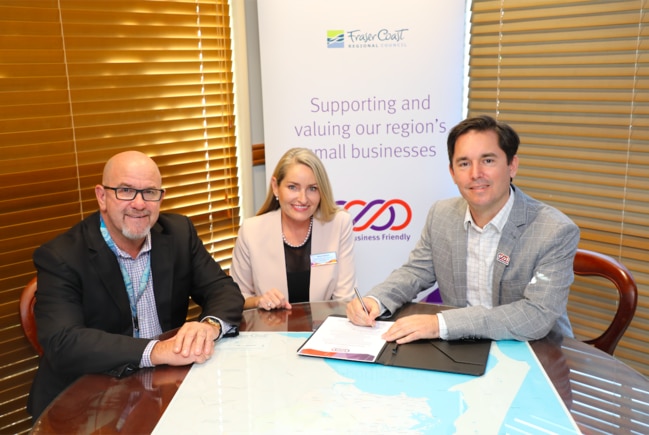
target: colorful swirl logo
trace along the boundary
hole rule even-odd
[[[365,218],[365,223],[358,227],[354,226],[353,231],[360,232],[369,228],[376,231],[383,231],[387,230],[398,231],[408,227],[412,217],[412,212],[409,204],[400,199],[382,200],[384,199],[376,199],[368,203],[362,200],[342,201],[336,201],[336,203],[348,211],[353,215],[351,208],[358,206],[362,207],[353,218],[354,225],[358,222]],[[375,223],[380,219],[387,219],[387,223],[379,225]],[[405,215],[402,221],[395,224],[398,214],[400,218]],[[373,211],[377,206],[379,206],[377,210]],[[396,212],[400,209],[401,213]]]

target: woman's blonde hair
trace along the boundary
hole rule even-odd
[[[334,201],[330,182],[322,161],[310,150],[306,148],[291,148],[280,159],[275,168],[273,175],[279,186],[285,177],[290,167],[296,164],[302,164],[308,167],[313,171],[320,194],[320,202],[313,216],[322,221],[327,222],[332,220],[336,212],[340,210]],[[275,197],[271,184],[268,189],[267,197],[256,215],[261,215],[280,208],[279,201]]]

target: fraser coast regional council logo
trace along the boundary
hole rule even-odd
[[[349,30],[343,30],[337,29],[331,30],[327,30],[327,48],[373,49],[382,48],[403,48],[407,46],[406,41],[406,36],[409,30],[408,28],[392,29],[382,28],[375,31],[367,31],[359,29]]]
[[[344,48],[344,30],[327,30],[327,48]]]

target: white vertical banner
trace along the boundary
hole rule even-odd
[[[449,174],[446,138],[449,130],[462,118],[462,106],[465,9],[465,1],[400,0],[258,0],[258,9],[267,182],[281,154],[291,147],[309,147],[322,159],[331,180],[336,201],[350,212],[354,221],[356,271],[361,292],[366,292],[404,262],[419,237],[429,208],[434,201],[458,194]]]

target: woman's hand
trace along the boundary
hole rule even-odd
[[[258,297],[257,303],[257,307],[261,309],[267,310],[282,309],[292,309],[291,305],[285,297],[284,294],[277,289],[273,288]]]

